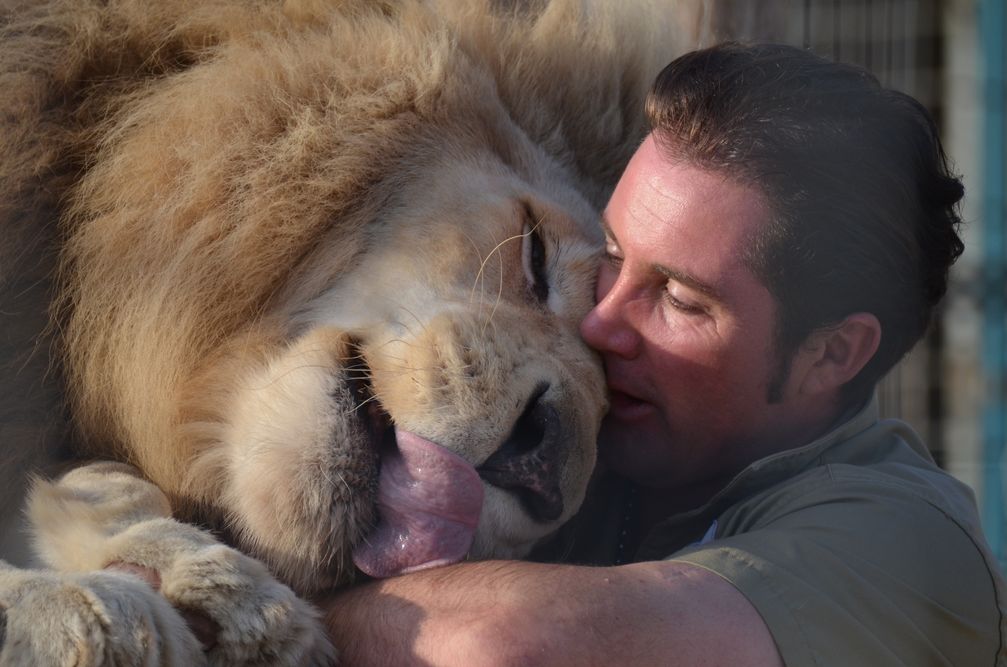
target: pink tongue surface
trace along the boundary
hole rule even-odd
[[[372,577],[384,578],[459,561],[466,555],[471,545],[483,502],[483,485],[473,466],[455,454],[431,441],[409,432],[396,429],[398,450],[382,458],[377,501],[379,520],[375,527],[353,551],[353,560],[358,568]]]

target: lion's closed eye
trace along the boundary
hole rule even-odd
[[[549,289],[548,274],[546,269],[547,251],[541,230],[542,220],[533,221],[530,209],[525,209],[528,214],[522,232],[522,265],[529,289],[539,303],[546,303],[549,295]]]

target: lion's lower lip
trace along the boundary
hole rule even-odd
[[[393,422],[374,392],[371,382],[372,372],[366,361],[359,342],[353,341],[352,348],[355,352],[355,363],[347,368],[348,386],[353,399],[353,410],[362,424],[374,451],[378,452],[390,447],[395,448],[395,435]]]

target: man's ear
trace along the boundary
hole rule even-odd
[[[882,334],[880,322],[873,314],[860,312],[849,315],[837,325],[813,331],[802,344],[795,355],[790,379],[799,393],[807,395],[833,391],[855,377],[874,355],[878,348]]]

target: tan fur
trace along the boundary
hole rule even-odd
[[[58,256],[53,323],[75,441],[85,454],[129,462],[168,495],[176,515],[215,524],[301,593],[313,593],[350,580],[349,550],[373,524],[377,466],[347,384],[363,359],[375,396],[396,425],[442,444],[477,466],[501,446],[537,388],[560,415],[563,512],[558,522],[535,522],[510,493],[489,485],[472,557],[520,557],[579,506],[594,459],[594,438],[604,405],[602,375],[595,359],[578,338],[577,325],[592,303],[593,274],[601,237],[596,214],[643,133],[642,96],[654,74],[694,33],[693,3],[520,2],[504,9],[489,0],[271,1],[2,0],[0,43],[0,226]],[[545,240],[549,298],[538,303],[521,264],[529,225]],[[51,564],[74,545],[60,542],[47,557]]]
[[[223,545],[199,528],[172,520],[167,500],[155,486],[136,476],[134,468],[116,463],[97,463],[72,470],[56,484],[37,482],[28,506],[36,532],[36,550],[47,565],[67,574],[60,577],[43,573],[0,568],[0,600],[10,622],[4,623],[10,631],[0,653],[0,665],[48,664],[177,666],[202,664],[288,667],[331,664],[334,655],[315,611],[288,588],[275,581],[261,563]],[[217,641],[205,655],[174,610],[198,610],[219,627]],[[145,568],[154,574],[156,590],[123,572],[122,568]]]
[[[130,575],[107,571],[70,575],[17,570],[0,561],[0,589],[5,590],[5,603],[33,609],[33,614],[8,614],[5,619],[5,644],[0,663],[3,667],[21,667],[27,665],[128,665],[132,666],[185,665],[197,667],[207,663],[198,644],[186,628],[184,622],[164,598]]]

